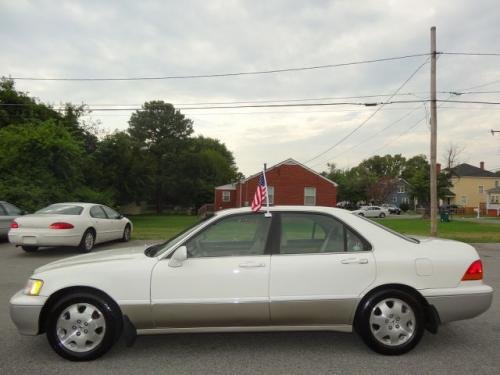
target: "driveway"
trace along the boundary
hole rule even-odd
[[[441,326],[438,335],[426,333],[417,348],[403,356],[395,357],[381,356],[370,351],[355,334],[321,332],[205,334],[150,336],[139,337],[133,348],[126,348],[122,341],[103,357],[93,362],[83,363],[74,363],[62,359],[51,350],[44,336],[28,337],[19,335],[8,316],[8,303],[10,296],[22,287],[34,268],[54,260],[77,254],[74,249],[50,249],[28,254],[6,243],[0,243],[0,374],[104,374],[108,375],[129,373],[140,374],[329,374],[437,374],[467,373],[472,374],[498,374],[500,367],[500,244],[481,244],[477,246],[485,265],[486,282],[496,288],[492,308],[486,313],[474,319]],[[95,251],[126,246],[120,242],[97,247]],[[145,241],[132,241],[136,245],[143,245]]]

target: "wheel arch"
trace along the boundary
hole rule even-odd
[[[42,308],[39,318],[39,327],[38,334],[45,333],[45,329],[49,312],[52,307],[56,304],[59,299],[65,296],[73,293],[82,292],[92,293],[97,295],[107,300],[119,313],[119,314],[123,316],[121,309],[117,302],[110,296],[106,293],[98,288],[86,286],[71,286],[59,290],[50,295]]]
[[[423,295],[416,289],[406,284],[394,283],[390,283],[377,286],[366,293],[357,305],[353,320],[353,327],[356,328],[361,313],[368,300],[375,294],[384,290],[395,289],[409,294],[416,298],[421,304],[425,320],[425,328],[430,332],[434,334],[437,333],[440,322],[439,316],[434,306],[430,305]]]

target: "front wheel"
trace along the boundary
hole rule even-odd
[[[356,327],[364,342],[373,350],[379,353],[387,355],[398,355],[406,353],[415,347],[422,337],[424,329],[424,317],[422,307],[418,300],[414,296],[399,290],[385,290],[377,293],[366,300],[360,308],[356,320]]]
[[[87,292],[77,293],[79,292],[62,297],[53,307],[49,313],[46,328],[47,339],[54,351],[62,357],[74,361],[86,361],[95,359],[105,354],[119,337],[122,329],[121,315],[114,305],[102,297]]]
[[[380,213],[379,216],[381,218],[385,218],[386,214],[385,216],[385,213]]]
[[[20,247],[26,252],[35,252],[39,249],[38,248],[37,246],[28,246],[24,245]]]

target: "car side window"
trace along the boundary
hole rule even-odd
[[[106,206],[101,206],[103,210],[104,210],[107,215],[108,218],[111,219],[118,219],[120,216],[120,214],[114,210]]]
[[[2,204],[0,204],[0,216],[6,216],[7,214],[6,210],[4,209]]]
[[[187,241],[186,244],[189,258],[234,256],[261,255],[265,253],[267,239],[271,223],[271,219],[266,217],[262,214],[247,214],[243,215],[237,215],[224,218],[216,222]]]
[[[8,216],[16,216],[21,214],[21,210],[15,206],[9,203],[3,203],[3,205]]]
[[[101,207],[99,206],[92,206],[90,210],[90,216],[94,218],[105,219],[107,219],[107,217],[105,213]]]
[[[330,216],[311,213],[281,213],[281,225],[280,254],[288,254],[321,253],[365,251],[371,249],[370,244],[364,239],[340,221]]]
[[[344,251],[344,227],[342,223],[332,217],[317,214],[305,213],[281,213],[281,227],[280,254],[322,253],[323,252],[337,252]]]

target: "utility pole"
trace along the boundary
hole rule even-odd
[[[431,124],[431,137],[430,160],[430,207],[431,235],[433,237],[437,236],[437,174],[436,165],[437,143],[437,119],[436,96],[436,57],[437,59],[436,50],[436,28],[434,25],[431,30],[431,71],[430,94],[431,100],[430,104]]]

